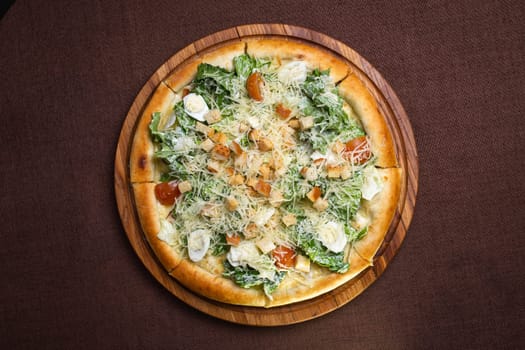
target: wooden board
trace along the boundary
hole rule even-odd
[[[235,323],[260,326],[272,326],[292,324],[312,319],[326,314],[346,304],[359,295],[377,279],[384,271],[401,246],[412,218],[418,186],[418,161],[415,141],[409,120],[396,94],[375,68],[355,51],[343,43],[323,34],[305,28],[281,24],[256,24],[235,27],[218,32],[197,41],[187,46],[166,61],[151,77],[140,91],[132,105],[123,124],[116,151],[114,177],[115,192],[118,208],[125,231],[133,248],[145,266],[156,279],[175,296],[192,307],[212,316]],[[374,265],[344,285],[328,293],[307,301],[268,309],[225,304],[202,297],[185,288],[169,275],[159,262],[145,239],[134,206],[134,201],[130,183],[129,168],[130,143],[133,137],[135,126],[152,93],[175,68],[193,56],[230,41],[253,36],[276,36],[289,38],[327,49],[347,60],[351,69],[358,74],[377,101],[382,113],[386,118],[395,142],[399,165],[403,170],[404,178],[396,213],[385,239],[374,259]]]

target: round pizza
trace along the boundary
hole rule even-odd
[[[137,213],[145,236],[158,259],[171,276],[197,294],[224,303],[261,307],[272,307],[307,300],[328,292],[353,279],[370,266],[390,226],[398,203],[403,175],[398,165],[395,146],[389,128],[372,95],[347,62],[322,48],[283,38],[255,37],[227,43],[191,58],[170,74],[155,90],[137,124],[130,153],[130,176]]]

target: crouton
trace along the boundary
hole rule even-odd
[[[321,195],[321,189],[318,187],[313,187],[311,191],[307,193],[307,197],[313,204]]]

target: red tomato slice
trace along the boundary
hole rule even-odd
[[[178,187],[178,183],[174,181],[169,182],[164,182],[160,183],[155,186],[155,194],[157,199],[161,204],[166,205],[173,205],[177,197],[179,197],[181,193]]]
[[[348,160],[352,160],[356,164],[363,164],[371,158],[371,153],[369,144],[366,136],[361,136],[351,140],[346,143],[344,152],[343,157]]]
[[[272,252],[272,256],[275,260],[276,266],[282,268],[290,268],[295,266],[296,254],[295,250],[286,246],[280,245],[275,248]]]
[[[257,101],[262,101],[263,99],[261,88],[261,85],[263,82],[261,74],[258,72],[253,72],[248,78],[246,82],[246,86],[248,93],[249,96],[253,99]]]

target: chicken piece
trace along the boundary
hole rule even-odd
[[[212,124],[220,121],[222,118],[219,110],[215,109],[212,109],[206,113],[204,117],[208,123],[208,124]]]
[[[315,167],[303,167],[300,172],[300,173],[306,180],[311,181],[315,181],[317,178],[318,177],[317,170]]]
[[[204,151],[209,152],[212,150],[215,145],[213,141],[210,139],[208,138],[202,142],[200,146]]]
[[[197,131],[207,136],[211,129],[209,127],[202,123],[198,122],[196,122],[196,126],[195,127],[196,131]]]
[[[299,122],[301,130],[304,130],[302,131],[312,128],[314,125],[314,120],[313,116],[306,116],[308,117],[303,117],[299,119]]]
[[[178,188],[181,193],[183,193],[188,192],[192,190],[192,186],[190,182],[188,181],[183,181],[178,184]]]
[[[282,217],[282,222],[288,227],[297,224],[297,219],[295,215],[293,214],[288,214]]]

